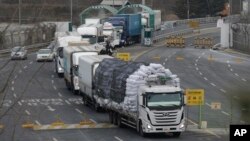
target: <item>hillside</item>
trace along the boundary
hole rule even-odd
[[[69,20],[70,18],[70,0],[22,0],[22,16],[23,22],[30,22],[49,21],[53,20],[54,21],[60,21]],[[11,20],[12,18],[12,21],[16,22],[18,18],[18,0],[0,0],[0,20],[3,21],[7,22]],[[164,20],[168,19],[173,12],[176,0],[146,0],[146,4],[152,8],[155,9],[160,9],[162,12],[162,19]],[[88,7],[93,5],[97,5],[102,1],[100,0],[73,0],[73,19],[74,23],[79,23],[79,13]],[[142,1],[140,0],[130,0],[131,3],[139,3]],[[96,16],[96,15],[92,13],[88,16]]]

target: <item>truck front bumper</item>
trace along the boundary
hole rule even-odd
[[[145,122],[144,120],[143,125],[145,127],[144,130],[145,133],[160,133],[175,132],[181,132],[185,131],[185,123],[183,119],[182,121],[179,125],[171,126],[154,126],[149,123]]]

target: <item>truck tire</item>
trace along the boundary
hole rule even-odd
[[[143,131],[142,126],[142,122],[140,120],[139,127],[139,132],[140,136],[145,137],[146,137],[147,134]]]
[[[120,114],[117,114],[117,123],[118,127],[123,128],[124,126],[122,123],[122,118]]]
[[[61,78],[65,75],[62,73],[58,73],[58,72],[57,70],[58,77]]]
[[[113,124],[113,112],[111,110],[109,113],[109,123]]]
[[[173,132],[172,135],[173,133],[173,137],[180,137],[181,133],[182,132]]]

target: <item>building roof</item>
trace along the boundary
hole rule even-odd
[[[129,4],[128,0],[104,0],[100,3],[103,5],[108,5],[121,6],[128,4]]]

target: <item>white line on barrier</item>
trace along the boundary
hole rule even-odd
[[[239,76],[236,72],[235,75],[236,76],[238,77]]]

